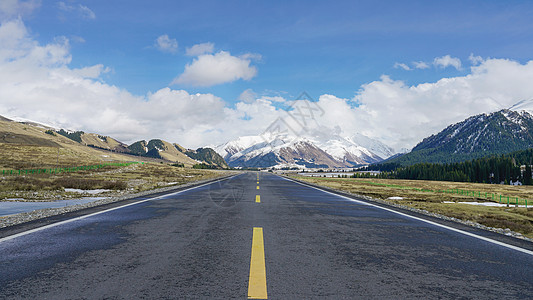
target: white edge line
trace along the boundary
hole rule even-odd
[[[351,198],[343,195],[338,194],[313,186],[302,183],[289,178],[281,177],[286,180],[294,182],[299,184],[305,186],[333,195],[355,202],[368,205],[375,207],[394,213],[413,219],[417,220],[436,226],[453,231],[459,233],[485,241],[521,252],[526,254],[533,255],[533,251],[522,248],[495,240],[458,229],[445,225],[421,218],[407,214],[391,209],[370,203]]]
[[[127,204],[120,206],[97,212],[85,215],[51,224],[29,230],[12,235],[5,237],[0,239],[0,243],[14,239],[23,236],[36,232],[61,225],[80,220],[97,215],[119,209],[149,201],[151,201],[166,197],[175,195],[194,189],[198,188],[231,178],[238,175],[225,178],[203,184],[172,193],[167,194]]]

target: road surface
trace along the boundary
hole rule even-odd
[[[196,299],[260,298],[277,299],[408,299],[457,298],[500,299],[528,298],[533,296],[533,252],[484,240],[477,237],[505,239],[491,233],[456,225],[462,232],[440,226],[359,201],[355,201],[271,174],[250,172],[181,192],[136,199],[125,206],[75,219],[63,217],[62,223],[11,236],[21,228],[0,230],[0,299],[34,298],[39,299]],[[531,250],[531,244],[509,240],[514,244]]]

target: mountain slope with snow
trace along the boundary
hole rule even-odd
[[[493,113],[473,116],[463,121],[449,126],[439,133],[426,138],[409,153],[400,157],[386,161],[408,165],[422,162],[437,163],[443,163],[458,162],[498,154],[504,154],[533,147],[533,115],[524,110],[519,112],[506,109]]]

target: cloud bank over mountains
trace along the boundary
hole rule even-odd
[[[106,83],[102,75],[109,71],[109,67],[99,64],[76,68],[70,66],[72,59],[69,40],[60,36],[46,44],[40,44],[29,33],[17,10],[26,12],[34,2],[28,1],[26,6],[16,2],[19,8],[9,6],[8,1],[1,4],[0,47],[0,115],[31,119],[68,129],[103,133],[128,143],[139,139],[158,138],[180,143],[191,148],[222,143],[240,136],[261,134],[274,120],[288,116],[282,104],[289,104],[291,99],[248,89],[243,90],[238,102],[233,105],[211,93],[192,94],[185,90],[166,87],[145,95],[137,96],[122,88]],[[330,94],[313,95],[324,112],[316,121],[342,136],[352,136],[358,133],[377,139],[396,149],[412,147],[423,138],[439,131],[448,125],[478,113],[495,111],[512,105],[520,100],[533,98],[533,61],[522,63],[507,59],[471,56],[472,65],[468,68],[457,58],[446,55],[437,58],[431,63],[419,62],[397,66],[404,69],[423,69],[432,64],[436,67],[467,68],[466,75],[411,86],[387,75],[359,87],[354,86],[354,97],[347,99]],[[215,52],[212,42],[191,46],[186,51],[193,59],[172,83],[195,86],[211,86],[239,80],[250,80],[258,75],[258,68],[252,64],[259,56],[250,54],[235,56],[226,51]],[[177,50],[177,43],[167,36],[162,38],[160,45]]]

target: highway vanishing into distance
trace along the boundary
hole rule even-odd
[[[34,298],[39,299],[224,299],[232,298],[241,299],[418,299],[447,298],[508,299],[533,297],[533,246],[529,243],[460,225],[410,215],[361,200],[352,199],[271,174],[249,172],[181,191],[138,198],[109,206],[0,231],[0,299]]]

